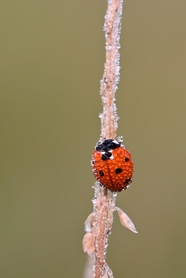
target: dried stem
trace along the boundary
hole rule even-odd
[[[118,125],[117,124],[118,118],[117,114],[117,110],[115,102],[115,94],[117,89],[117,85],[119,81],[120,72],[120,68],[119,63],[120,57],[119,50],[120,46],[119,42],[120,38],[121,20],[122,12],[122,8],[123,0],[108,0],[108,6],[107,11],[105,17],[105,22],[104,27],[106,42],[106,61],[104,67],[104,72],[103,77],[100,83],[100,94],[102,99],[103,109],[103,113],[100,115],[101,119],[101,138],[113,139],[116,137],[116,133]]]
[[[115,101],[115,94],[117,89],[117,85],[119,81],[120,70],[119,61],[120,57],[119,50],[120,46],[119,42],[120,38],[121,21],[123,0],[108,0],[108,6],[106,14],[104,27],[106,42],[106,61],[104,67],[104,72],[103,77],[100,83],[100,93],[103,107],[103,111],[100,116],[101,120],[101,139],[105,138],[108,139],[115,139],[118,125],[117,124],[118,119]],[[106,251],[108,243],[108,237],[111,231],[113,220],[113,214],[115,207],[116,194],[100,186],[100,185],[97,181],[94,186],[95,196],[93,201],[94,211],[94,217],[92,220],[92,213],[90,218],[92,222],[92,228],[91,232],[87,233],[84,238],[83,245],[84,251],[93,257],[93,278],[109,277],[112,278],[113,276],[111,269],[108,266],[106,262]]]
[[[117,89],[117,85],[119,81],[120,69],[119,63],[120,57],[119,51],[120,45],[119,43],[120,37],[122,9],[123,0],[108,0],[108,6],[106,14],[104,27],[106,42],[106,61],[104,67],[103,77],[100,83],[100,94],[102,99],[103,111],[100,116],[101,120],[101,139],[105,138],[108,139],[114,139],[116,136],[118,116],[117,115],[117,110],[115,102],[115,94]],[[93,233],[95,237],[94,271],[93,278],[100,278],[106,273],[109,277],[113,277],[112,271],[109,268],[105,261],[106,250],[108,243],[108,237],[111,231],[113,220],[113,214],[115,206],[116,193],[113,193],[103,188],[96,184],[95,189],[94,210],[96,214],[95,224],[94,226]]]
[[[94,272],[93,277],[95,278],[102,277],[104,273],[110,273],[109,277],[113,277],[112,272],[106,263],[106,251],[108,243],[108,237],[111,232],[112,225],[113,221],[113,213],[115,209],[115,205],[116,193],[113,193],[107,190],[102,188],[99,183],[95,183],[94,190],[95,188],[95,197],[93,201],[95,216],[92,232],[95,237],[95,241],[94,262]]]

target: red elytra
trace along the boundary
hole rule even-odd
[[[96,150],[93,152],[91,164],[92,164],[92,169],[96,179],[102,185],[108,189],[113,192],[119,192],[128,188],[132,181],[133,172],[134,172],[133,168],[133,164],[130,153],[121,145],[121,143],[113,139],[106,139],[102,142],[98,142],[96,146]]]

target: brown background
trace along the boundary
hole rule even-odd
[[[57,278],[82,277],[86,256],[82,251],[83,223],[87,216],[92,210],[93,191],[91,187],[94,181],[90,165],[91,153],[99,137],[100,127],[98,115],[102,110],[99,92],[99,81],[102,76],[105,58],[104,47],[103,20],[107,5],[106,1],[62,1],[26,0],[8,1],[2,0],[0,6],[0,32],[1,36],[0,51],[0,108],[1,116],[0,131],[1,135],[0,216],[0,278]],[[134,221],[140,234],[135,235],[121,226],[116,214],[108,251],[108,262],[114,272],[115,277],[138,278],[161,278],[186,277],[185,197],[186,193],[186,124],[186,77],[186,4],[185,0],[130,1],[126,0],[124,4],[124,13],[121,38],[121,79],[117,96],[118,113],[120,117],[118,135],[123,135],[125,145],[132,153],[135,164],[135,175],[130,189],[118,195],[117,203]]]

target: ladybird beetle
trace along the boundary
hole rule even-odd
[[[123,190],[127,189],[132,181],[133,171],[133,163],[131,159],[131,155],[130,154],[119,141],[112,139],[104,139],[103,141],[96,144],[95,150],[92,154],[92,158],[91,163],[93,172],[97,181],[106,188],[113,192],[119,192]]]

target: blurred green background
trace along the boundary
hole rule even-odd
[[[99,81],[102,77],[105,58],[103,24],[107,1],[48,1],[24,0],[10,1],[0,0],[0,32],[1,36],[0,51],[0,125],[1,141],[0,210],[0,278],[53,278],[82,277],[86,258],[82,250],[82,240],[84,233],[84,221],[92,209],[93,188],[94,179],[90,165],[90,157],[100,133],[100,122],[98,116],[102,109],[99,93]],[[137,278],[161,278],[186,277],[186,239],[185,234],[186,158],[186,93],[186,32],[186,0],[129,1],[125,0],[121,39],[121,79],[117,96],[118,113],[120,117],[118,135],[124,135],[124,144],[132,153],[135,166],[135,173],[132,185],[129,190],[118,194],[117,204],[132,218],[139,232],[137,236],[121,226],[116,214],[108,250],[108,262],[116,277]]]

